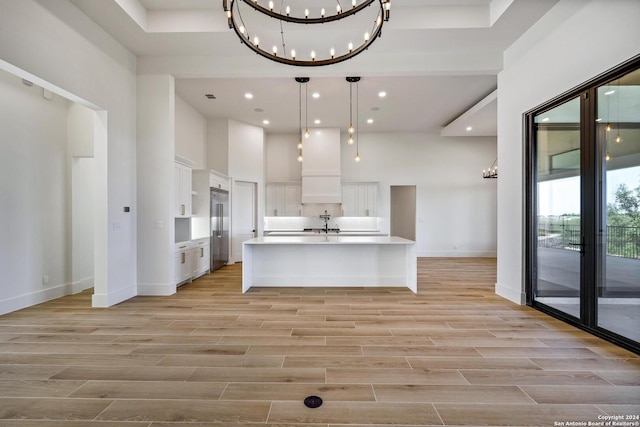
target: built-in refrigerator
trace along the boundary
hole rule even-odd
[[[225,265],[228,261],[229,257],[229,195],[228,191],[216,188],[210,188],[210,195],[211,237],[211,271],[218,269]]]

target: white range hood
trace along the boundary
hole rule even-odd
[[[336,128],[311,129],[309,138],[303,139],[302,188],[301,203],[341,203],[342,199],[341,189],[340,152],[340,130]]]

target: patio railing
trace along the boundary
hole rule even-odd
[[[542,247],[557,248],[576,251],[580,250],[580,246],[572,245],[580,242],[580,226],[574,224],[552,223],[540,223],[538,229],[538,246]],[[607,255],[618,256],[626,258],[640,259],[640,227],[607,226],[606,238],[607,244]]]

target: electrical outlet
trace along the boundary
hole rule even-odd
[[[49,283],[49,277],[48,275],[44,275],[42,278],[42,284],[44,285],[48,285]]]

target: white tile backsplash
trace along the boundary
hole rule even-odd
[[[306,228],[320,228],[324,227],[324,221],[318,217],[305,216],[303,217],[264,217],[264,231],[290,231],[302,230]],[[381,223],[382,219],[378,217],[336,217],[332,216],[328,223],[330,228],[338,228],[343,231],[379,231],[381,228]]]

